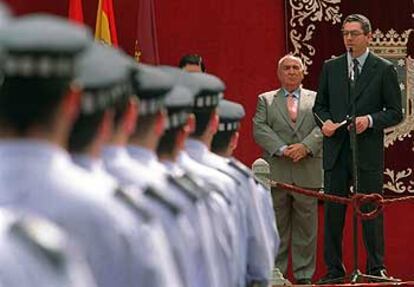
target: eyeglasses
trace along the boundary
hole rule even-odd
[[[355,30],[353,30],[349,31],[343,30],[341,31],[343,36],[346,37],[349,35],[353,38],[361,35],[365,33],[364,32]]]

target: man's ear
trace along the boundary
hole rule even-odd
[[[61,111],[63,114],[65,116],[73,122],[75,121],[79,114],[80,108],[81,95],[82,93],[81,88],[74,84],[71,84],[69,88],[64,97],[62,103],[62,109]]]
[[[110,137],[112,133],[113,125],[113,118],[114,114],[113,111],[107,110],[104,113],[102,120],[100,124],[99,131],[99,137],[104,141],[106,142]]]
[[[230,141],[229,146],[230,147],[232,151],[236,149],[238,145],[239,139],[240,134],[239,133],[237,130],[231,137]]]
[[[183,150],[185,145],[185,142],[188,136],[188,129],[187,131],[188,126],[186,124],[185,126],[181,128],[178,132],[176,139],[175,146],[179,148],[179,150]]]
[[[160,137],[164,134],[165,129],[165,125],[166,117],[167,115],[165,110],[160,110],[162,111],[158,112],[155,122],[155,125],[154,130],[157,136]]]
[[[212,134],[215,134],[217,132],[219,124],[219,117],[217,111],[218,110],[214,110],[211,115],[209,123],[209,128]]]
[[[128,101],[128,102],[126,110],[124,116],[122,125],[123,125],[124,132],[129,135],[130,135],[134,132],[136,125],[138,117],[139,111],[139,104],[137,100],[132,98]]]
[[[186,127],[186,131],[190,134],[194,132],[196,128],[196,119],[194,113],[191,113],[188,115]]]

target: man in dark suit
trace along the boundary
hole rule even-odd
[[[354,14],[348,16],[344,21],[342,27],[343,41],[348,52],[336,58],[325,62],[320,78],[319,87],[313,111],[324,136],[323,145],[324,184],[326,193],[341,196],[347,196],[353,178],[352,165],[352,150],[349,131],[351,127],[342,123],[346,118],[352,115],[352,105],[355,105],[357,143],[358,155],[358,193],[375,193],[382,194],[384,159],[383,151],[384,147],[384,129],[397,124],[402,120],[401,95],[396,72],[392,64],[388,61],[375,55],[369,51],[368,46],[372,37],[370,21],[364,15]],[[342,261],[342,237],[346,210],[346,206],[334,203],[325,203],[325,212],[324,258],[328,271],[327,275],[319,283],[329,283],[342,281],[345,271]],[[382,214],[374,219],[363,221],[363,235],[367,253],[367,274],[388,278],[384,264],[384,249],[383,218]],[[355,85],[351,92],[350,78],[354,79]],[[373,207],[367,206],[366,211]]]

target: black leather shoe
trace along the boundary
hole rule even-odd
[[[377,277],[375,278],[370,278],[370,281],[373,282],[400,282],[401,280],[388,275],[387,271],[385,269],[381,269],[382,270],[371,272],[368,274]]]
[[[311,285],[312,283],[311,279],[307,278],[303,278],[296,280],[296,284],[299,285]]]
[[[340,275],[328,273],[328,274],[323,277],[316,282],[317,285],[334,284],[343,283],[344,281],[344,276],[342,275]]]

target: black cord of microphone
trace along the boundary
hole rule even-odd
[[[351,69],[349,71],[349,77],[352,83],[355,79],[355,76],[354,71],[355,70]],[[352,60],[352,58],[353,48],[351,47],[349,47],[348,50],[349,55],[351,60]]]

